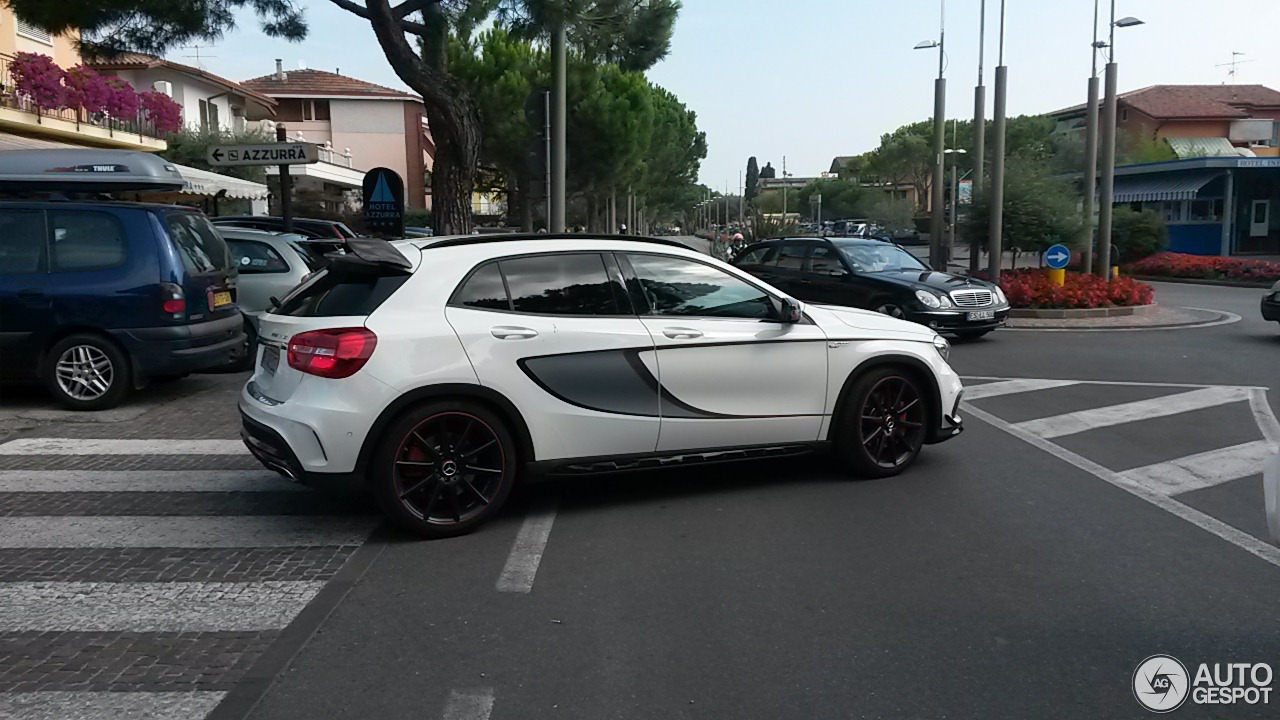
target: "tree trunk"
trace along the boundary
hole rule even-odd
[[[436,148],[432,178],[433,225],[437,235],[468,234],[472,228],[471,197],[479,154],[481,135],[479,114],[474,102],[466,91],[448,72],[445,50],[448,25],[436,3],[429,4],[424,11],[426,23],[439,37],[424,37],[425,57],[420,57],[409,43],[387,0],[367,0],[369,20],[380,44],[394,71],[409,87],[422,95]]]

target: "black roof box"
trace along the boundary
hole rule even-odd
[[[174,164],[153,154],[135,151],[85,148],[50,149],[0,151],[0,190],[11,191],[72,192],[153,191],[180,190],[186,183]]]

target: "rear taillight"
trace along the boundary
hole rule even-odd
[[[178,320],[185,320],[186,310],[186,303],[185,294],[181,286],[173,283],[161,283],[162,301],[162,311],[169,319]]]
[[[288,365],[302,372],[326,378],[336,379],[349,377],[362,368],[370,358],[377,344],[377,335],[365,328],[343,328],[309,331],[290,338],[288,349]]]

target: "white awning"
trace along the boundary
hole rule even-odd
[[[187,186],[179,192],[187,194],[211,196],[217,195],[220,191],[225,190],[225,197],[242,199],[257,200],[268,199],[269,191],[267,185],[182,165],[176,165],[179,172],[187,182]]]

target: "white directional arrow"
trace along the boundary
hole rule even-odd
[[[1069,260],[1069,254],[1060,250],[1055,253],[1051,254],[1047,256],[1050,261],[1055,263],[1064,261]]]

